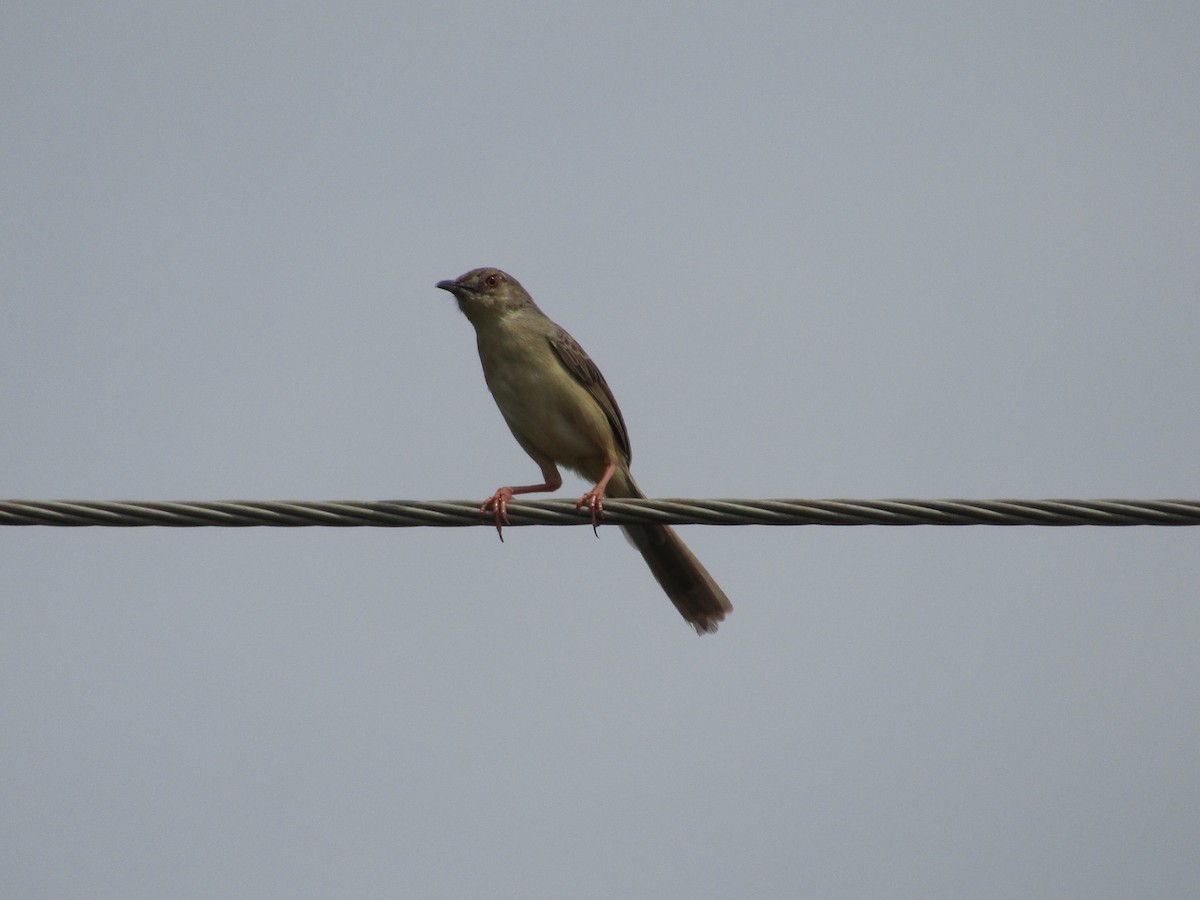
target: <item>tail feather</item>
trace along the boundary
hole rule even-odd
[[[658,582],[685,620],[689,622],[699,634],[712,633],[732,610],[732,605],[719,586],[670,525],[623,525],[623,531],[641,554]]]
[[[622,525],[624,534],[640,552],[657,581],[683,617],[700,634],[712,633],[732,610],[732,605],[725,594],[705,568],[670,526],[655,524]],[[621,478],[614,478],[609,487],[608,496],[644,499],[644,495],[626,471]]]

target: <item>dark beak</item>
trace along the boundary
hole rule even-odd
[[[451,280],[442,280],[437,283],[435,287],[454,293],[462,287],[457,281]]]

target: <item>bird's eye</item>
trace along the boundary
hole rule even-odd
[[[485,278],[484,283],[486,287],[490,288],[494,287],[504,279],[497,273],[491,273]]]

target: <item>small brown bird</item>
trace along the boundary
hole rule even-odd
[[[602,497],[645,498],[630,473],[631,447],[623,417],[602,374],[579,344],[540,310],[518,281],[496,268],[478,268],[454,280],[439,281],[437,287],[451,292],[476,331],[478,349],[487,385],[516,440],[542,471],[542,484],[500,487],[481,507],[482,514],[492,510],[498,531],[507,519],[507,503],[517,494],[555,491],[561,486],[560,464],[595,483],[575,504],[590,509],[594,526],[603,514]],[[733,608],[725,594],[671,527],[657,524],[624,525],[622,530],[642,555],[661,586],[683,616],[700,634],[712,632]]]

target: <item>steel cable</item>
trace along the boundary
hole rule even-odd
[[[643,522],[716,525],[941,525],[1070,526],[1200,526],[1200,500],[1067,500],[1055,499],[927,500],[905,499],[866,500],[844,499],[707,500],[685,499],[612,500],[605,501],[603,522],[616,525]],[[163,527],[448,527],[492,525],[491,517],[480,514],[478,501],[120,501],[0,500],[0,525],[52,526]],[[514,502],[509,504],[509,526],[590,524],[588,513],[575,510],[572,499]]]

